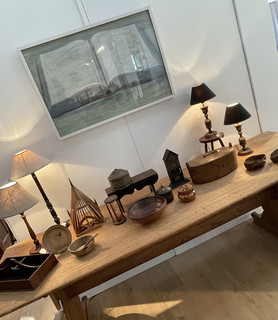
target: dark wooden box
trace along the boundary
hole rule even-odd
[[[38,255],[23,256],[6,258],[0,265],[0,291],[7,291],[30,290],[34,290],[41,282],[46,276],[49,272],[58,262],[54,254],[36,254]]]

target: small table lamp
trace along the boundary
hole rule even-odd
[[[11,182],[1,187],[0,188],[0,218],[8,218],[15,215],[20,214],[22,219],[25,223],[29,233],[36,247],[31,248],[30,254],[34,254],[38,253],[42,247],[33,230],[29,224],[23,212],[29,209],[38,203],[38,199],[28,192],[16,182]]]
[[[37,186],[43,197],[47,207],[49,210],[56,224],[60,224],[60,220],[57,214],[45,193],[35,173],[35,172],[50,163],[50,160],[35,153],[29,150],[25,149],[15,154],[13,158],[10,175],[9,181],[14,181],[29,174],[31,174]]]
[[[234,124],[234,125],[237,130],[240,137],[239,138],[239,143],[242,147],[242,149],[238,151],[238,156],[243,156],[248,155],[254,152],[253,151],[250,147],[246,147],[246,141],[245,137],[242,136],[242,121],[246,120],[251,117],[251,114],[239,103],[235,103],[227,106],[226,109],[224,121],[224,125],[229,125]]]
[[[208,107],[209,106],[205,105],[205,101],[209,100],[215,97],[216,95],[207,87],[205,83],[201,83],[193,87],[192,88],[190,105],[193,105],[197,104],[202,103],[202,105],[201,109],[205,117],[205,123],[206,127],[208,130],[204,137],[208,139],[211,139],[219,137],[219,133],[217,131],[213,131],[211,130],[212,126],[211,121],[208,117]]]

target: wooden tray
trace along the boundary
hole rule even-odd
[[[35,255],[14,257],[6,258],[0,266],[0,291],[9,291],[30,290],[34,290],[41,282],[46,276],[49,272],[58,262],[54,254],[39,254]]]

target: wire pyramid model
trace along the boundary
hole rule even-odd
[[[98,205],[95,199],[93,201],[77,188],[73,185],[71,181],[69,180],[71,187],[71,205],[70,216],[72,223],[73,227],[77,237],[82,235],[92,230],[95,225],[100,224],[104,222],[104,218]]]

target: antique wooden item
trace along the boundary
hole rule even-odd
[[[124,223],[126,220],[126,218],[123,213],[123,208],[121,204],[118,199],[118,196],[115,194],[108,196],[104,201],[110,216],[112,220],[114,225],[118,225]]]
[[[0,219],[0,258],[4,252],[6,248],[13,244],[16,240],[9,227],[5,221],[4,219]]]
[[[277,211],[278,203],[273,203],[270,207],[266,208],[271,199],[278,199],[278,166],[273,164],[269,160],[261,170],[248,174],[244,165],[244,157],[237,157],[238,163],[238,168],[230,174],[208,184],[199,184],[194,185],[198,199],[187,204],[181,203],[177,196],[177,189],[173,190],[174,200],[166,206],[164,213],[155,223],[143,226],[128,221],[122,225],[120,232],[115,232],[115,226],[111,223],[104,223],[99,231],[99,241],[101,245],[95,247],[92,253],[93,259],[85,256],[81,261],[68,252],[57,257],[59,263],[48,276],[47,280],[42,283],[35,291],[13,292],[0,292],[0,317],[46,296],[50,295],[58,309],[61,303],[67,320],[86,320],[85,306],[79,298],[80,294],[141,264],[191,240],[261,206],[266,209],[263,214],[265,221],[272,221],[267,224],[277,231],[278,227]],[[256,152],[265,154],[268,160],[270,153],[278,146],[278,133],[272,132],[265,132],[249,140],[250,145]],[[27,254],[32,240],[28,239],[7,248],[2,259]],[[123,206],[128,207],[139,198],[151,196],[150,191],[146,188],[139,193],[135,193],[123,199]],[[158,186],[169,184],[169,178],[165,177],[159,181]],[[37,237],[41,239],[42,233]]]
[[[95,199],[94,202],[70,182],[71,186],[71,208],[70,215],[74,230],[77,236],[80,236],[88,232],[94,228],[94,226],[100,224],[104,222],[104,218],[98,205]]]
[[[170,181],[171,182],[170,187],[173,189],[189,181],[191,181],[190,180],[184,177],[182,169],[179,161],[178,154],[174,153],[174,152],[167,149],[166,150],[163,157],[163,158]]]
[[[219,141],[219,142],[222,148],[223,147],[225,146],[222,140],[223,136],[224,138],[224,134],[223,132],[219,132],[215,135],[210,137],[206,137],[206,135],[202,136],[199,140],[201,143],[205,144],[205,152],[207,152],[209,151],[208,146],[209,143],[211,146],[211,150],[214,150],[214,142]]]
[[[132,185],[132,180],[130,176],[128,171],[124,169],[116,169],[112,171],[108,178],[111,188],[113,188],[115,190],[121,189],[130,185],[131,183]]]
[[[114,189],[111,187],[105,189],[106,193],[108,196],[113,195],[117,195],[118,199],[118,200],[124,212],[124,209],[121,203],[121,198],[126,195],[128,194],[132,194],[135,190],[142,190],[145,186],[149,186],[151,191],[155,194],[155,189],[154,185],[157,181],[158,179],[158,175],[156,171],[152,169],[143,172],[139,174],[132,177],[132,184],[120,189]]]
[[[192,185],[188,183],[186,184],[185,184],[178,189],[178,198],[183,202],[190,202],[196,199],[196,192]]]
[[[173,192],[171,187],[167,186],[165,186],[161,185],[160,188],[157,189],[156,194],[156,195],[161,196],[165,198],[167,203],[171,203],[174,199],[174,197]]]
[[[270,158],[273,163],[277,163],[278,161],[278,149],[276,149],[271,153]]]
[[[35,289],[46,276],[48,273],[58,262],[54,254],[40,254],[38,255],[11,257],[6,259],[1,263],[0,268],[0,291],[25,290],[31,290]]]
[[[149,197],[143,198],[134,203],[128,208],[128,212],[127,213],[129,218],[133,220],[142,224],[147,224],[152,222],[156,220],[161,216],[164,211],[166,204],[166,200],[164,197],[158,196],[153,196]]]
[[[94,236],[89,235],[85,235],[80,237],[71,243],[72,244],[68,247],[68,251],[75,255],[75,256],[80,257],[78,256],[83,256],[92,251],[94,247],[94,241],[95,237],[99,234],[95,234]]]
[[[260,155],[255,155],[247,158],[244,162],[244,164],[247,170],[254,170],[260,168],[261,168],[265,165],[266,161],[266,157],[265,154],[258,154]]]
[[[191,178],[194,183],[199,184],[206,183],[220,178],[228,174],[233,171],[237,168],[237,162],[235,152],[233,148],[228,147],[224,147],[209,152],[194,159],[186,163],[186,165],[190,174]]]

